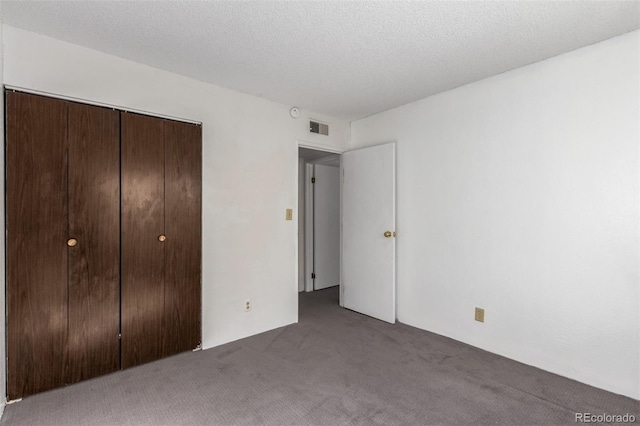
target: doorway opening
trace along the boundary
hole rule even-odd
[[[302,305],[309,305],[306,301],[323,299],[322,295],[333,295],[327,298],[332,304],[391,323],[396,322],[396,296],[395,161],[396,143],[390,142],[342,152],[305,145],[299,142],[297,147],[299,171],[298,200],[298,268],[299,315]],[[323,199],[333,200],[335,214],[327,214],[319,208]],[[334,186],[323,189],[323,185],[332,181]]]
[[[340,168],[341,154],[301,147],[300,146],[298,165],[298,292],[310,292],[331,289],[330,292],[338,292],[341,280],[340,237]]]

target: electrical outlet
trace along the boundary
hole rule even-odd
[[[476,307],[475,310],[475,320],[479,322],[484,322],[484,318],[485,312],[483,308],[480,308]]]
[[[288,220],[292,220],[293,210],[291,209],[286,209],[286,215],[285,219]]]
[[[245,302],[244,307],[244,311],[247,312],[251,311],[252,307],[251,299],[246,299]]]

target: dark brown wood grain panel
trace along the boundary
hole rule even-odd
[[[165,290],[165,310],[163,355],[166,356],[193,349],[201,342],[201,162],[201,127],[191,124],[169,121],[165,121],[165,198],[166,232],[167,236],[165,256],[166,267]]]
[[[162,356],[162,327],[164,312],[164,244],[158,240],[158,236],[164,233],[164,120],[132,113],[121,113],[121,190],[122,194],[121,241],[121,289],[122,369],[155,360]]]
[[[69,236],[78,240],[77,245],[69,248],[69,293],[68,384],[118,370],[120,362],[119,322],[120,318],[120,193],[119,112],[109,109],[69,102],[69,173]]]
[[[7,293],[7,338],[8,396],[11,400],[64,385],[65,380],[65,358],[67,338],[67,166],[67,102],[29,94],[6,92],[6,153]]]

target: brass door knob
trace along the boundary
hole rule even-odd
[[[165,242],[166,240],[166,236],[164,234],[160,234],[162,235],[159,235],[158,240],[161,242]]]
[[[69,247],[73,247],[77,245],[77,239],[73,238],[71,238],[67,240],[67,244]]]
[[[392,232],[391,231],[388,231],[384,232],[384,237],[386,238],[390,238],[392,236]]]

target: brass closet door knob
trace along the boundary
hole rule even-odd
[[[162,235],[159,235],[158,240],[161,242],[165,242],[166,240],[166,236],[164,234],[160,234]]]
[[[73,238],[71,238],[67,240],[67,244],[69,247],[73,247],[77,245],[77,239]]]
[[[390,238],[392,236],[392,232],[391,231],[388,231],[384,232],[384,237],[386,238]]]

